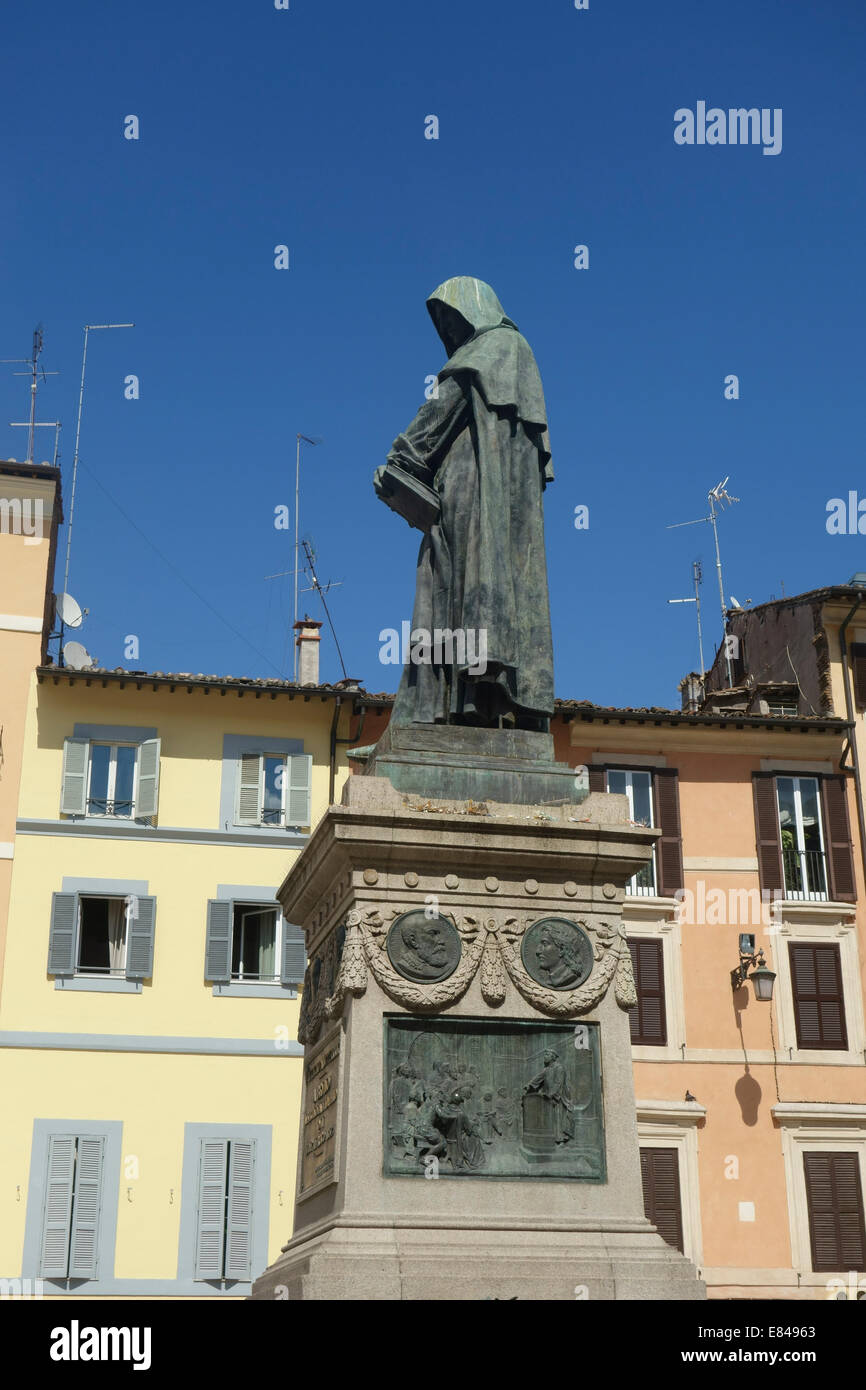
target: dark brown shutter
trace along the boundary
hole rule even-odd
[[[821,777],[828,865],[830,872],[830,892],[836,901],[854,902],[856,898],[853,857],[847,803],[847,778],[841,775]]]
[[[814,1272],[866,1271],[866,1234],[858,1155],[854,1152],[830,1153],[807,1153],[803,1157],[809,1219],[812,1265]]]
[[[668,1244],[683,1253],[683,1240],[678,1153],[677,1148],[641,1148],[640,1155],[645,1215],[658,1229],[659,1233]]]
[[[756,844],[759,868],[760,885],[763,892],[770,893],[783,889],[784,885],[781,851],[781,840],[779,828],[776,780],[774,773],[752,773],[756,831]]]
[[[606,792],[606,772],[604,768],[600,766],[590,766],[588,770],[589,774],[589,788],[590,792]]]
[[[666,897],[672,897],[683,888],[682,846],[678,791],[678,772],[674,769],[656,769],[653,773],[653,781],[656,827],[661,829],[662,835],[656,846],[659,887],[659,895]]]
[[[850,649],[853,673],[854,697],[857,710],[863,710],[866,706],[866,644],[858,643],[852,643]]]
[[[667,1044],[665,998],[663,964],[663,947],[661,941],[629,939],[628,944],[631,956],[638,1000],[637,1005],[630,1010],[631,1042],[636,1045],[663,1046]]]
[[[790,943],[789,952],[798,1048],[842,1050],[847,1049],[847,1038],[839,947],[835,944],[796,944]]]

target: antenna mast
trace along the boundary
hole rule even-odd
[[[702,638],[701,605],[699,587],[702,582],[702,569],[700,560],[696,560],[692,563],[695,592],[695,598],[669,599],[667,603],[695,603],[696,607],[701,679],[704,680],[705,674],[705,665]]]
[[[298,624],[298,575],[300,566],[299,555],[299,483],[301,442],[303,441],[315,447],[323,441],[317,437],[311,437],[298,433],[296,437],[297,446],[296,453],[295,519],[294,564],[294,592],[293,623]],[[297,682],[298,666],[298,649],[295,643],[294,657],[293,678]]]
[[[712,525],[715,543],[716,565],[718,579],[727,683],[729,688],[733,688],[733,679],[730,655],[726,641],[727,633],[727,611],[725,603],[720,552],[716,519],[716,503],[722,511],[725,503],[731,504],[739,501],[739,498],[731,496],[725,489],[730,476],[726,476],[715,488],[710,490],[708,494],[709,515],[689,522],[669,524],[665,529],[674,529],[683,526],[708,522]]]
[[[31,357],[26,359],[3,359],[5,363],[27,364],[29,371],[13,374],[17,376],[27,376],[31,377],[29,421],[23,422],[9,422],[11,427],[28,429],[27,452],[25,462],[31,465],[34,461],[35,447],[35,428],[42,426],[54,428],[59,432],[59,422],[36,422],[37,394],[40,374],[45,384],[49,375],[58,375],[55,371],[46,372],[39,362],[43,347],[43,328],[40,322],[34,331]],[[57,434],[55,440],[55,465],[57,453]]]

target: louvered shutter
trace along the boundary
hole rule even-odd
[[[606,792],[606,771],[604,767],[591,765],[588,770],[589,776],[589,788],[590,792]]]
[[[842,1050],[847,1049],[847,1039],[839,948],[836,944],[819,945],[789,943],[789,951],[794,1009],[798,1048]]]
[[[803,1153],[813,1271],[818,1272],[866,1271],[866,1234],[858,1154],[854,1152],[836,1153]]]
[[[98,1236],[101,1204],[104,1138],[100,1136],[79,1136],[72,1214],[69,1269],[69,1278],[96,1278],[98,1273]]]
[[[656,1226],[664,1241],[683,1253],[683,1241],[678,1152],[676,1148],[641,1148],[640,1155],[645,1215]]]
[[[255,1146],[253,1141],[232,1140],[229,1146],[228,1208],[225,1259],[225,1278],[249,1280],[251,1276],[251,1254],[254,1188]]]
[[[155,929],[155,911],[156,899],[152,897],[137,897],[132,907],[128,910],[127,925],[126,976],[130,980],[152,979]],[[137,915],[133,916],[133,910],[137,910]]]
[[[303,981],[306,967],[306,953],[304,933],[302,929],[282,918],[282,934],[280,976],[282,984],[296,984]]]
[[[231,977],[231,959],[233,904],[230,900],[209,900],[207,908],[207,922],[205,979],[215,983],[228,983]]]
[[[69,1245],[76,1149],[75,1136],[51,1135],[48,1142],[48,1154],[39,1276],[46,1278],[66,1278],[68,1271]]]
[[[223,1277],[223,1263],[225,1236],[227,1159],[228,1142],[223,1139],[201,1140],[195,1268],[194,1278],[198,1280],[219,1279]]]
[[[308,754],[291,755],[287,760],[288,782],[286,805],[286,824],[306,826],[311,824],[311,793],[312,755]]]
[[[141,819],[157,816],[160,758],[160,739],[145,740],[140,746],[138,752],[138,779],[135,800],[135,817]]]
[[[756,831],[756,845],[758,858],[760,886],[763,892],[769,894],[783,889],[784,883],[778,813],[776,779],[773,773],[753,773],[753,791]]]
[[[262,756],[256,752],[241,755],[239,767],[237,818],[237,824],[260,824],[262,817],[262,794],[261,790]]]
[[[83,816],[86,812],[86,801],[90,742],[86,739],[76,738],[67,738],[64,742],[63,762],[62,769],[61,814]]]
[[[858,710],[866,709],[866,644],[854,643],[850,648],[853,672],[854,697],[856,706]]]
[[[852,902],[856,901],[853,855],[847,804],[847,778],[840,775],[822,777],[822,788],[825,834],[830,872],[830,892],[836,901]]]
[[[52,896],[52,907],[49,934],[49,944],[47,973],[56,976],[71,976],[75,974],[77,933],[79,909],[78,895],[74,893],[55,892]]]
[[[682,849],[678,788],[678,772],[674,769],[656,769],[653,773],[653,784],[655,804],[655,825],[663,832],[656,846],[659,888],[660,896],[672,897],[683,888]]]
[[[638,1003],[629,1012],[632,1044],[637,1045],[665,1046],[667,1041],[665,997],[663,963],[663,946],[660,941],[629,939],[628,944],[632,960]]]

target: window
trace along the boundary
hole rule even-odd
[[[648,771],[631,771],[607,769],[607,790],[612,793],[625,794],[628,799],[630,820],[647,826],[653,826],[653,801],[652,774]],[[654,897],[656,889],[655,848],[653,856],[648,863],[631,878],[626,886],[626,894]]]
[[[786,897],[796,900],[824,900],[828,898],[826,865],[821,817],[818,779],[813,777],[778,776],[776,780],[784,878]]]
[[[304,976],[306,961],[304,935],[300,928],[286,922],[276,904],[230,899],[216,899],[208,902],[205,978],[215,984],[249,984],[275,987],[300,983]]]
[[[235,820],[237,824],[271,827],[307,826],[311,822],[310,791],[312,756],[307,754],[283,754],[267,752],[246,752],[240,756]]]
[[[39,1269],[40,1277],[59,1279],[68,1278],[96,1278],[98,1271],[99,1230],[101,1206],[105,1139],[95,1135],[53,1134],[48,1137],[48,1150]]]
[[[155,898],[131,893],[123,895],[60,892],[53,895],[49,942],[48,973],[52,975],[84,978],[142,980],[152,976],[155,920]]]
[[[634,939],[630,937],[628,942],[632,963],[638,999],[637,1005],[629,1011],[632,1044],[664,1047],[667,1041],[663,956],[663,944],[661,940]]]
[[[641,1147],[640,1152],[641,1174],[643,1191],[645,1215],[658,1229],[659,1233],[667,1243],[682,1253],[684,1249],[679,1170],[679,1150],[674,1147]]]
[[[249,1280],[251,1276],[251,1250],[255,1180],[255,1140],[200,1139],[199,1174],[196,1231],[195,1279],[200,1281],[230,1279]]]
[[[235,903],[233,917],[231,980],[250,980],[279,982],[278,960],[279,952],[279,941],[277,931],[277,909]]]
[[[790,775],[768,771],[753,774],[756,833],[761,889],[768,894],[778,894],[790,902],[854,902],[856,898],[853,858],[848,811],[848,777],[839,773],[818,776]]]
[[[803,1157],[812,1267],[815,1272],[866,1271],[866,1234],[858,1152],[804,1152]]]
[[[822,944],[796,944],[790,943],[789,955],[797,1044],[802,1049],[848,1050],[839,946],[834,943]]]
[[[157,815],[160,748],[160,739],[146,739],[140,742],[100,741],[82,737],[65,739],[62,778],[61,813],[65,815],[150,820]]]

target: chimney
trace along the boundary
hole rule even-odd
[[[705,697],[705,685],[704,678],[692,671],[680,682],[678,687],[681,693],[682,707],[683,711],[689,713],[700,713]]]
[[[319,647],[321,622],[311,620],[306,616],[293,625],[297,633],[296,642],[298,649],[298,685],[319,685]]]

